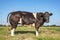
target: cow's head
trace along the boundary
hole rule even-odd
[[[45,12],[44,15],[44,21],[48,23],[49,22],[49,18],[52,14],[53,13]]]

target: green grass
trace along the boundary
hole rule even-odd
[[[60,27],[40,27],[39,30],[39,36],[37,38],[35,35],[35,28],[33,27],[17,27],[17,29],[15,31],[15,36],[13,37],[10,36],[10,32],[7,27],[0,27],[0,40],[60,40]]]

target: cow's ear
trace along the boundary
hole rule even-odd
[[[50,13],[49,16],[50,14],[50,16],[54,14]]]

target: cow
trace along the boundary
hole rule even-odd
[[[26,25],[33,24],[34,22],[36,31],[36,36],[38,36],[38,33],[39,29],[38,31],[39,27],[41,27],[45,22],[48,23],[49,21],[49,19],[52,14],[53,13],[45,12],[35,12],[37,13],[33,12],[35,13],[23,11],[17,11],[13,12],[10,12],[7,17],[7,23],[9,18],[9,22],[11,26],[11,36],[14,36],[14,32],[17,27],[17,26],[19,23],[23,25]]]

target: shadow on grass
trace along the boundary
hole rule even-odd
[[[15,31],[15,34],[25,34],[30,33],[35,34],[35,31]]]

